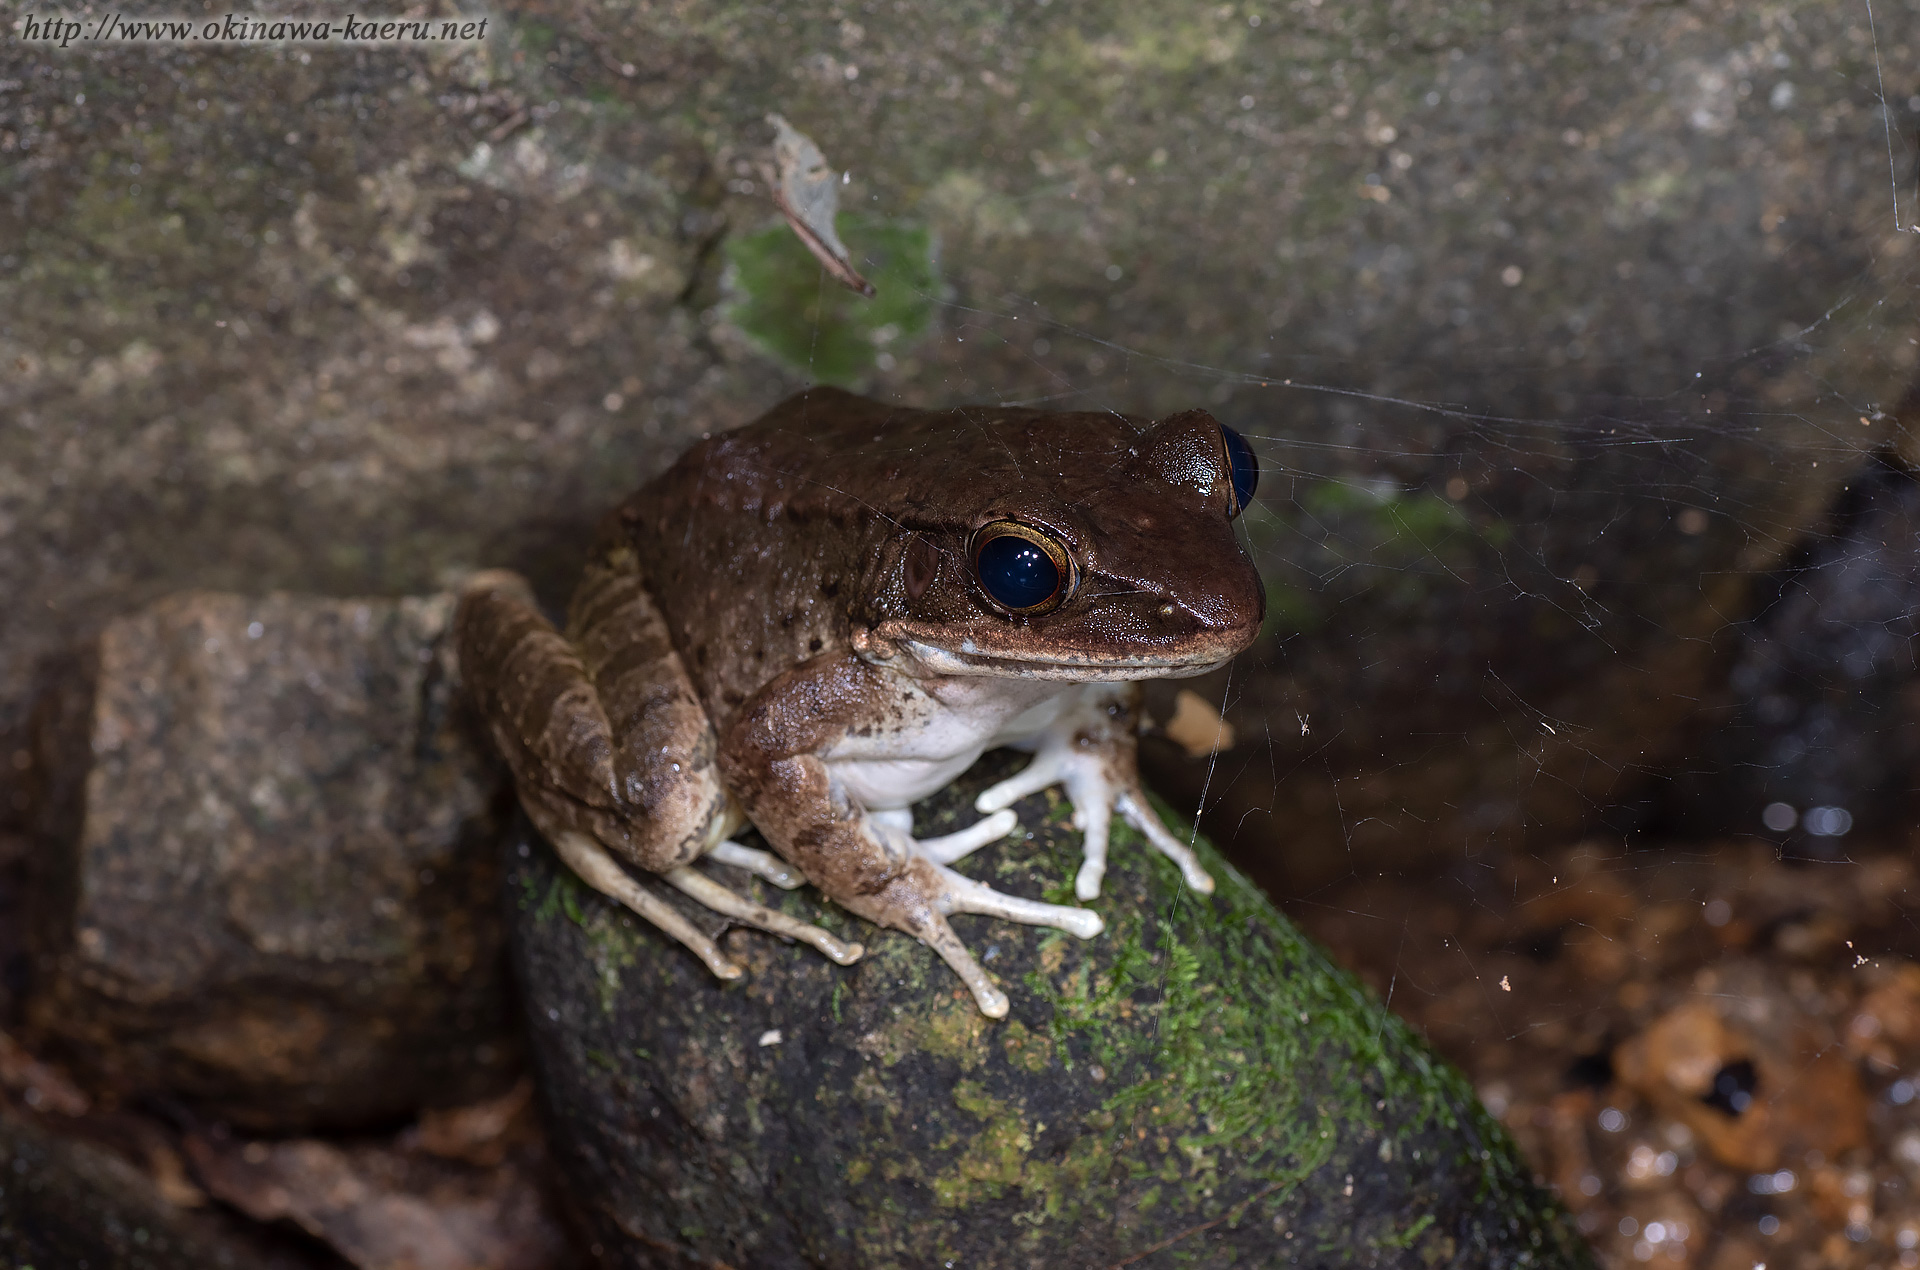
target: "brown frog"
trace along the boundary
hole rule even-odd
[[[928,943],[966,983],[985,1015],[1003,1017],[1009,1003],[947,924],[951,913],[978,913],[1095,936],[1103,927],[1097,913],[998,893],[949,866],[1016,827],[1010,803],[1056,783],[1065,785],[1086,844],[1075,892],[1085,901],[1100,894],[1111,813],[1118,810],[1203,893],[1213,880],[1150,810],[1136,773],[1137,680],[1196,675],[1221,665],[1253,641],[1265,610],[1261,583],[1231,524],[1251,497],[1259,469],[1245,441],[1200,410],[1148,424],[1110,413],[1054,413],[1022,408],[905,409],[819,388],[789,399],[750,426],[703,441],[606,519],[561,633],[541,616],[513,574],[482,573],[468,586],[455,620],[464,673],[533,822],[578,875],[692,949],[722,979],[742,973],[711,940],[622,866],[637,866],[732,920],[805,941],[845,965],[863,949],[733,893],[695,866],[702,856],[743,867],[782,887],[809,881],[848,911]],[[980,822],[944,838],[914,839],[910,809],[999,744],[1032,750],[1030,766],[979,795]],[[749,821],[779,857],[729,841]]]

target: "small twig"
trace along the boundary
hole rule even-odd
[[[530,114],[526,106],[521,106],[487,133],[487,139],[490,144],[498,144],[528,121]]]

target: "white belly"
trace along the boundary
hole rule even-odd
[[[939,680],[924,685],[903,679],[902,702],[888,722],[844,737],[820,756],[840,789],[853,803],[870,810],[902,809],[945,787],[994,745],[1020,743],[1048,729],[1076,684],[981,677]]]
[[[869,810],[903,809],[943,788],[975,762],[986,747],[979,746],[944,760],[850,760],[828,761],[829,770],[841,789],[852,801]]]

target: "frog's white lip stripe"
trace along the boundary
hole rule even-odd
[[[1203,674],[1225,664],[1231,657],[1218,657],[1202,661],[1174,658],[1126,657],[1066,659],[1021,657],[983,652],[969,640],[956,651],[912,639],[904,639],[901,647],[934,673],[1050,679],[1075,682],[1191,677]]]

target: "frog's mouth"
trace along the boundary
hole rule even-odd
[[[1190,677],[1202,675],[1223,665],[1239,650],[1210,649],[1187,655],[1075,655],[1040,657],[1004,652],[988,652],[967,639],[957,647],[945,647],[909,637],[900,640],[899,646],[927,669],[937,674],[1060,680],[1070,682],[1111,681]]]

